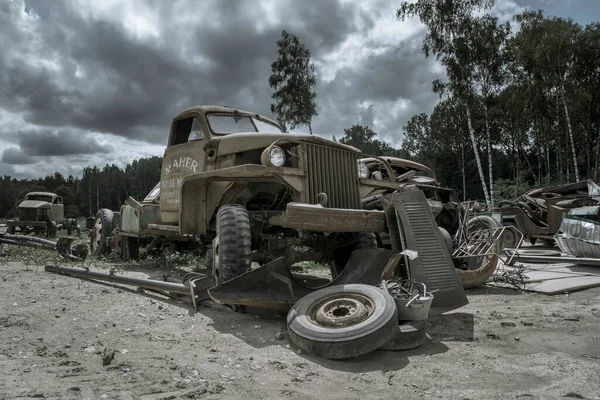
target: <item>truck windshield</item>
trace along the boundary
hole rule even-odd
[[[225,134],[251,132],[282,133],[281,129],[275,125],[259,119],[248,116],[228,114],[222,114],[214,113],[206,115],[208,122],[213,133],[218,134]]]
[[[26,195],[26,200],[40,201],[52,203],[52,198],[51,196],[41,195],[28,195],[27,197]]]

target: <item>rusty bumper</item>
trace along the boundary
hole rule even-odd
[[[323,232],[385,232],[385,216],[382,211],[370,210],[327,208],[317,205],[298,203],[289,203],[284,214],[271,222],[284,227],[299,230]]]

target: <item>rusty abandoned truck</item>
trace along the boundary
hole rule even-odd
[[[135,258],[141,248],[150,249],[159,245],[194,243],[208,252],[217,284],[231,279],[250,270],[252,261],[262,264],[283,256],[290,265],[302,261],[314,261],[329,264],[332,276],[337,276],[345,266],[354,249],[376,247],[375,233],[385,231],[385,217],[383,211],[362,209],[361,198],[380,184],[375,181],[363,186],[361,178],[366,178],[367,168],[359,160],[361,153],[356,148],[311,135],[284,133],[275,121],[257,114],[225,107],[201,106],[187,109],[173,119],[162,165],[161,181],[141,203],[129,197],[118,213],[105,209],[99,210],[95,219],[89,221],[92,254],[102,254],[112,250],[124,259]]]
[[[24,200],[18,205],[18,216],[16,219],[7,221],[7,233],[14,234],[17,229],[23,234],[26,235],[32,232],[37,235],[45,233],[48,237],[52,238],[56,237],[57,230],[66,229],[69,235],[74,231],[78,230],[77,224],[75,220],[64,218],[64,207],[62,198],[54,193],[46,192],[31,192],[26,195]]]

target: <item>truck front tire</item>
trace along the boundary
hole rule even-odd
[[[114,215],[112,211],[107,209],[100,209],[96,215],[90,238],[90,247],[92,255],[102,255],[106,254],[111,250],[107,242],[107,238],[111,235],[113,228],[113,219]]]
[[[213,272],[218,284],[223,283],[251,270],[251,234],[250,223],[248,213],[245,207],[240,205],[224,205],[219,210],[217,214],[216,229],[217,236],[213,246],[214,250],[213,265]]]

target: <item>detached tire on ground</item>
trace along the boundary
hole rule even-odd
[[[90,247],[92,255],[102,255],[107,254],[110,250],[107,240],[110,236],[113,230],[113,219],[114,215],[112,211],[107,209],[101,209],[97,212],[96,216],[90,237]]]
[[[403,322],[399,324],[393,337],[387,342],[379,348],[380,350],[393,351],[403,351],[417,348],[423,345],[426,340],[426,328],[425,321],[413,321],[409,322]]]
[[[251,270],[251,234],[250,223],[248,213],[245,207],[240,205],[224,205],[219,210],[217,214],[216,229],[216,239],[213,243],[214,252],[213,267],[213,272],[218,284],[221,284]]]
[[[341,359],[353,357],[365,354],[375,350],[390,340],[397,331],[398,321],[396,305],[392,297],[381,289],[372,286],[360,284],[349,284],[323,288],[309,294],[297,302],[290,310],[287,317],[288,331],[291,343],[304,351],[313,355],[330,359]]]

